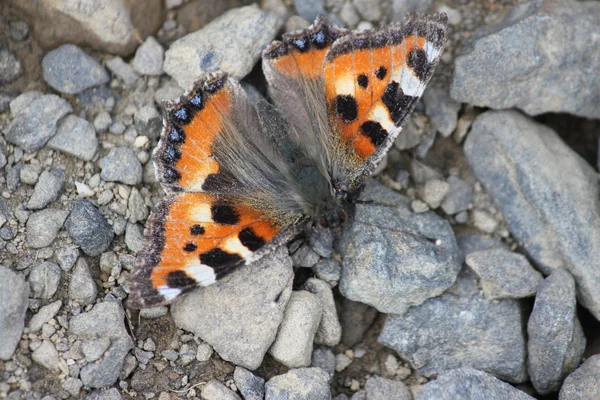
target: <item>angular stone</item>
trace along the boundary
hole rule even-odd
[[[40,346],[35,350],[33,352],[31,356],[32,360],[47,369],[55,373],[59,373],[61,370],[61,366],[66,370],[66,364],[59,356],[58,352],[56,348],[52,342],[48,340],[44,340]]]
[[[150,36],[139,46],[132,61],[133,70],[143,75],[161,75],[163,71],[164,50],[159,42],[154,37]]]
[[[76,157],[86,161],[92,160],[98,148],[98,142],[94,126],[86,120],[70,114],[59,123],[56,135],[48,142],[47,146],[53,149]]]
[[[215,379],[212,379],[203,387],[201,395],[202,399],[207,400],[241,400],[241,398],[222,383]]]
[[[125,62],[121,57],[117,56],[106,61],[106,66],[111,72],[122,80],[126,87],[130,88],[134,87],[140,77],[134,70],[131,65]]]
[[[32,194],[27,204],[27,209],[34,210],[45,208],[50,203],[58,199],[63,189],[66,178],[65,171],[59,168],[55,168],[50,171],[44,171],[40,176]]]
[[[559,396],[559,400],[584,400],[600,398],[600,355],[595,355],[590,357],[577,369],[566,378],[560,390]]]
[[[29,323],[29,328],[31,332],[35,333],[40,331],[43,325],[55,316],[58,312],[62,304],[61,299],[40,308],[38,312],[32,317]]]
[[[102,213],[92,204],[86,200],[79,200],[74,203],[73,210],[66,221],[65,226],[74,242],[78,245],[85,254],[91,256],[97,256],[104,252],[109,246],[114,236],[112,228],[108,223]]]
[[[235,368],[233,378],[236,386],[245,400],[263,400],[265,393],[265,381],[251,372],[239,366]]]
[[[600,35],[600,4],[596,2],[565,2],[557,0],[523,2],[515,6],[503,22],[475,34],[472,42],[464,46],[462,55],[456,59],[454,78],[451,93],[453,98],[460,102],[467,102],[478,106],[502,109],[517,107],[532,115],[553,112],[566,112],[589,118],[598,118],[600,114],[600,81],[589,78],[590,71],[600,64],[600,53],[596,51],[598,44],[588,38]],[[505,56],[507,47],[511,49],[510,57]],[[573,47],[572,43],[582,43]]]
[[[203,340],[210,344],[223,359],[251,370],[258,368],[261,364],[264,356],[275,338],[291,293],[293,277],[292,264],[286,249],[281,248],[262,260],[241,268],[233,274],[215,284],[190,293],[173,303],[171,310],[176,325],[180,328],[195,333]]]
[[[61,268],[56,264],[49,261],[44,261],[32,267],[28,277],[32,298],[50,299],[57,290],[61,275]]]
[[[533,121],[514,111],[489,111],[478,116],[465,143],[465,154],[474,173],[501,210],[508,225],[538,269],[547,274],[558,268],[565,267],[576,279],[579,300],[596,318],[600,320],[600,269],[595,267],[600,255],[600,192],[597,173],[550,129]]]
[[[265,400],[303,400],[307,399],[316,400],[327,400],[331,399],[328,373],[319,368],[300,368],[289,370],[287,373],[273,377],[265,384]]]
[[[80,257],[77,262],[71,277],[68,290],[70,299],[78,302],[79,304],[84,305],[90,304],[95,301],[97,294],[97,287],[90,273],[88,265],[84,258]]]
[[[113,148],[107,156],[100,160],[101,174],[101,178],[105,181],[112,181],[121,182],[130,185],[135,185],[141,183],[142,177],[142,167],[140,162],[132,149],[125,147]]]
[[[19,342],[24,327],[25,317],[28,305],[29,290],[29,286],[22,275],[16,273],[10,269],[0,265],[0,338],[0,360],[10,360]]]
[[[427,113],[435,125],[438,131],[444,137],[448,137],[453,133],[456,128],[458,119],[458,113],[461,108],[461,104],[450,97],[448,86],[437,82],[430,82],[427,86],[423,94],[423,100]]]
[[[31,214],[27,220],[26,229],[26,238],[28,246],[35,249],[49,246],[54,240],[69,214],[69,212],[64,210],[50,209],[45,209]]]
[[[368,379],[365,384],[365,388],[368,400],[388,400],[392,399],[399,400],[412,400],[412,395],[410,389],[402,382],[388,379],[381,377],[375,376]]]
[[[321,320],[315,336],[314,343],[327,346],[333,346],[338,345],[341,339],[342,329],[338,317],[332,290],[329,284],[316,278],[310,278],[304,285],[304,289],[316,295],[319,299],[323,310]]]

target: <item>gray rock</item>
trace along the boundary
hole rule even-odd
[[[311,366],[319,368],[327,372],[329,376],[330,381],[332,381],[335,373],[336,363],[336,357],[331,349],[327,347],[318,347],[313,350],[311,361]]]
[[[600,320],[600,269],[594,267],[600,256],[600,192],[597,173],[578,155],[561,141],[553,131],[514,111],[491,111],[478,116],[465,143],[465,154],[474,173],[500,208],[512,233],[520,242],[538,269],[547,274],[558,268],[563,267],[570,271],[577,281],[578,300]]]
[[[370,196],[375,199],[376,204],[357,204],[355,216],[345,225],[339,245],[343,260],[342,276],[339,285],[342,294],[349,299],[371,305],[382,312],[398,314],[403,314],[409,307],[423,303],[427,299],[439,295],[453,284],[460,269],[460,265],[457,261],[458,250],[453,232],[448,222],[433,213],[413,214],[403,205],[409,200],[388,189],[372,183],[365,190],[361,198],[366,200]],[[376,205],[381,203],[400,205],[396,207]]]
[[[244,368],[237,366],[234,371],[233,378],[236,386],[245,400],[263,400],[265,393],[265,381],[263,379]]]
[[[33,352],[31,355],[32,360],[47,369],[55,373],[59,373],[61,370],[61,364],[63,364],[66,368],[66,364],[59,357],[58,351],[52,342],[48,340],[43,340],[42,344],[35,350]]]
[[[36,91],[28,91],[23,93],[11,100],[9,105],[10,107],[11,115],[14,117],[24,110],[34,101],[40,98],[44,95],[42,92]]]
[[[547,394],[559,389],[563,379],[578,366],[585,348],[585,338],[576,313],[575,284],[573,277],[566,271],[562,269],[557,269],[539,287],[534,306],[528,322],[527,330],[529,338],[528,345],[528,369],[534,388],[541,394]]]
[[[137,253],[143,250],[145,243],[145,239],[143,235],[143,228],[138,224],[127,223],[126,227],[125,236],[125,243],[128,249],[133,252]]]
[[[7,163],[7,159],[4,153],[2,146],[0,146],[0,169],[4,167]]]
[[[134,117],[135,127],[136,130],[139,134],[144,135],[152,139],[157,139],[159,136],[162,129],[162,118],[160,114],[153,105],[147,105],[142,107],[136,112]]]
[[[71,105],[65,100],[55,95],[44,95],[32,101],[15,115],[13,119],[5,129],[4,134],[7,141],[20,147],[27,152],[33,152],[42,148],[51,137],[55,135],[57,128],[57,122],[64,116],[72,111]]]
[[[319,256],[329,258],[333,250],[334,237],[331,229],[316,228],[311,231],[311,235],[309,239],[309,243],[314,252],[318,254]]]
[[[123,398],[117,388],[111,388],[106,390],[95,390],[93,391],[85,397],[85,400],[122,400]]]
[[[185,88],[189,87],[204,73],[218,70],[222,70],[237,78],[242,78],[249,73],[259,58],[263,48],[273,40],[280,27],[282,22],[276,14],[262,10],[256,5],[252,5],[229,10],[199,30],[189,34],[174,42],[166,52],[164,66],[165,72],[176,80],[180,87]]]
[[[64,169],[55,168],[50,171],[46,171],[42,172],[34,189],[34,191],[27,204],[27,209],[34,210],[45,208],[50,203],[58,199],[64,187],[66,177]]]
[[[124,324],[124,312],[120,304],[116,302],[108,301],[95,305],[91,311],[72,317],[69,322],[69,334],[82,341],[106,338],[110,339],[110,346],[102,358],[97,362],[84,365],[81,370],[80,377],[84,385],[94,388],[99,388],[112,385],[118,378],[126,355],[134,345],[128,334]]]
[[[86,200],[76,200],[71,213],[66,221],[65,226],[74,243],[78,245],[85,254],[91,256],[97,256],[104,252],[109,247],[114,235],[112,228],[108,223],[102,213],[92,204]]]
[[[446,372],[439,375],[437,379],[428,383],[423,386],[419,400],[484,400],[499,399],[522,400],[534,400],[534,398],[487,373],[470,368],[462,368]]]
[[[322,306],[318,296],[306,291],[294,291],[291,295],[275,340],[268,352],[279,362],[290,368],[301,367],[305,367],[310,365],[314,339],[322,317]]]
[[[21,182],[26,184],[33,185],[38,181],[39,176],[42,171],[41,165],[37,164],[27,164],[23,166],[19,172]]]
[[[241,398],[235,393],[222,383],[215,379],[211,379],[203,388],[201,394],[202,399],[207,400],[241,400]]]
[[[65,44],[47,53],[42,60],[42,70],[44,79],[49,85],[60,93],[69,94],[77,94],[89,88],[109,82],[110,78],[106,70],[93,58],[78,47],[72,44]]]
[[[105,65],[112,73],[121,79],[124,83],[126,87],[130,88],[134,87],[140,77],[134,70],[131,65],[125,62],[121,57],[117,56],[106,61]]]
[[[103,111],[98,114],[94,120],[93,125],[97,132],[104,132],[110,127],[112,123],[112,119],[110,115],[107,111]]]
[[[342,5],[339,14],[340,19],[349,27],[355,27],[359,23],[361,18],[353,4],[352,1],[345,1]]]
[[[427,114],[431,119],[437,128],[438,132],[444,137],[448,137],[453,133],[456,128],[458,119],[458,113],[461,107],[460,103],[451,98],[448,86],[437,82],[430,82],[427,86],[423,94],[423,101],[427,110]]]
[[[76,247],[62,247],[56,251],[56,259],[59,265],[63,271],[70,271],[73,266],[77,260],[79,256],[79,249]]]
[[[465,47],[462,55],[457,58],[451,94],[458,101],[498,109],[517,107],[532,115],[550,112],[566,112],[589,118],[598,118],[600,114],[600,82],[589,79],[590,71],[600,64],[600,54],[595,49],[596,43],[587,39],[600,33],[600,4],[593,2],[568,3],[555,0],[529,2],[515,6],[503,22],[476,34],[473,41]],[[507,45],[511,50],[511,57],[506,57]],[[574,48],[571,43],[583,43]]]
[[[485,297],[489,300],[507,298],[518,298],[529,297],[535,295],[538,286],[543,280],[543,276],[530,265],[528,261],[523,255],[499,248],[486,250],[471,253],[466,256],[466,262],[468,266],[472,268],[479,277]]]
[[[264,356],[274,340],[291,293],[293,277],[292,264],[286,249],[281,248],[262,260],[241,268],[235,273],[211,286],[189,293],[179,300],[174,302],[171,309],[175,324],[180,328],[197,334],[201,339],[210,344],[223,359],[252,370],[260,366]]]
[[[131,148],[125,147],[119,147],[111,150],[109,154],[100,161],[101,173],[101,178],[105,181],[114,181],[124,183],[130,185],[135,185],[141,183],[142,177],[142,167],[140,162]]]
[[[517,383],[527,380],[525,361],[526,349],[523,305],[519,301],[514,299],[489,301],[480,294],[474,274],[469,269],[464,269],[453,287],[439,297],[428,300],[421,305],[413,307],[403,316],[392,315],[388,316],[378,341],[395,350],[403,359],[407,361],[423,376],[430,377],[454,368],[471,367],[490,373],[506,381]]]
[[[50,245],[54,240],[70,212],[64,210],[50,209],[45,209],[31,214],[28,219],[26,225],[26,238],[28,246],[35,249],[42,248]]]
[[[87,362],[92,362],[97,360],[101,358],[103,354],[107,351],[111,343],[109,337],[99,337],[101,338],[91,340],[87,340],[83,342],[81,346],[81,350]]]
[[[58,312],[62,304],[61,299],[40,308],[38,312],[32,317],[28,325],[31,332],[35,333],[40,331],[43,325],[55,316]]]
[[[305,244],[298,248],[297,251],[291,256],[295,266],[302,267],[307,267],[309,268],[314,266],[318,262],[320,258],[318,254],[312,249],[310,245]]]
[[[369,377],[365,384],[365,388],[368,400],[412,400],[412,395],[410,390],[402,381],[396,381],[377,376]]]
[[[342,330],[337,314],[335,302],[333,297],[333,293],[329,284],[316,278],[309,278],[304,285],[304,289],[316,295],[319,299],[322,309],[322,316],[314,340],[316,344],[328,346],[334,346],[340,343]]]
[[[144,198],[136,188],[132,188],[128,201],[129,219],[130,223],[135,223],[139,221],[144,221],[148,216],[148,210],[145,204]]]
[[[362,341],[367,330],[370,328],[378,314],[376,309],[362,303],[352,301],[342,296],[342,302],[340,316],[340,320],[342,327],[342,343],[350,347],[354,346]]]
[[[407,13],[412,12],[416,12],[423,13],[427,12],[430,8],[434,0],[393,0],[392,7],[393,17],[393,21],[397,21],[401,20],[405,17]]]
[[[4,84],[9,83],[13,81],[19,77],[22,73],[23,69],[19,60],[12,52],[5,48],[0,51],[0,83]]]
[[[88,265],[84,258],[80,257],[76,264],[69,283],[68,293],[70,299],[75,301],[82,305],[92,304],[95,300],[97,295],[97,287],[90,273]]]
[[[0,113],[4,113],[9,107],[10,102],[13,98],[12,96],[6,93],[0,92]]]
[[[0,338],[0,360],[10,360],[19,342],[24,326],[26,312],[28,305],[29,287],[22,275],[15,272],[3,266],[0,266]]]
[[[85,161],[90,161],[94,156],[98,147],[98,142],[95,130],[93,125],[84,119],[70,114],[59,123],[56,135],[48,142],[47,146],[53,149],[79,158]]]
[[[324,3],[326,2],[323,0],[293,0],[296,11],[299,16],[310,22],[314,20],[320,14],[325,14]]]
[[[327,400],[331,399],[328,373],[319,368],[299,368],[297,369],[292,369],[286,373],[272,378],[265,384],[265,400],[304,400],[308,399],[315,400]]]
[[[440,180],[431,180],[427,181],[420,191],[421,197],[433,210],[439,207],[444,199],[450,188],[450,186],[447,182]]]
[[[459,260],[462,265],[466,260],[466,255],[475,252],[499,248],[508,251],[510,251],[508,247],[501,241],[477,234],[462,234],[457,236],[457,243],[459,247]]]
[[[79,398],[79,394],[83,384],[80,379],[69,377],[64,380],[62,384],[62,388],[67,391],[70,395],[76,398]]]
[[[463,211],[467,210],[473,201],[473,187],[456,176],[449,176],[446,182],[450,185],[449,190],[444,199],[441,205],[443,211],[449,215],[453,215]]]
[[[198,347],[196,353],[196,360],[200,361],[201,362],[207,362],[211,357],[213,353],[213,350],[211,346],[205,343],[201,343]],[[236,368],[240,368],[242,367],[238,367]]]
[[[139,46],[132,61],[133,69],[140,74],[145,75],[161,75],[163,71],[164,50],[159,42],[154,37],[150,36],[146,38],[143,44]]]
[[[31,292],[31,297],[34,298],[48,299],[52,297],[57,290],[61,275],[61,268],[56,264],[49,261],[44,261],[33,266],[30,271],[28,279]]]
[[[600,355],[595,355],[590,357],[577,369],[566,378],[560,390],[559,396],[559,400],[584,400],[600,398]]]
[[[315,273],[316,277],[328,283],[332,287],[336,286],[341,276],[341,266],[340,262],[334,259],[321,259],[315,266],[313,270]]]
[[[353,3],[357,10],[364,20],[374,22],[379,22],[382,17],[382,9],[380,4],[380,0],[353,0]]]

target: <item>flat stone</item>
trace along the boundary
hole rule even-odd
[[[43,325],[54,317],[58,312],[62,304],[61,299],[40,308],[39,310],[31,319],[28,326],[31,332],[35,333],[40,331]]]
[[[29,290],[29,286],[22,275],[16,273],[10,269],[0,265],[0,336],[3,338],[0,341],[0,359],[7,361],[11,359],[21,337],[23,331],[28,304]]]
[[[65,100],[55,95],[44,95],[33,100],[16,114],[11,122],[4,130],[4,135],[7,141],[20,147],[27,152],[33,152],[41,149],[51,137],[55,135],[58,121],[64,116],[72,111],[71,105]]]
[[[458,119],[458,113],[461,108],[461,104],[450,97],[449,86],[435,81],[428,84],[423,94],[423,101],[428,115],[436,127],[438,132],[444,137],[448,137],[453,133],[456,128]]]
[[[281,248],[262,260],[241,268],[236,272],[212,285],[190,293],[172,304],[171,309],[175,324],[180,328],[194,333],[213,347],[216,352],[225,360],[251,370],[258,368],[261,364],[264,356],[275,338],[291,293],[293,280],[292,264],[286,249]]]
[[[276,360],[290,368],[310,366],[314,339],[322,317],[322,307],[319,297],[307,291],[294,291],[291,295],[282,321],[276,338],[269,352]]]
[[[82,305],[92,304],[96,300],[97,292],[97,287],[90,273],[88,265],[86,261],[82,256],[77,261],[69,283],[68,293],[70,299],[75,301]]]
[[[54,209],[45,209],[31,214],[28,219],[26,225],[26,240],[29,247],[36,249],[48,246],[53,242],[69,214],[69,211]]]
[[[540,283],[543,281],[543,276],[531,266],[527,259],[523,255],[499,248],[486,250],[471,253],[466,256],[466,262],[480,278],[480,282],[482,286],[485,297],[489,300],[507,298],[520,298],[534,296]]]
[[[59,123],[56,135],[48,142],[47,146],[53,149],[76,157],[86,161],[92,160],[98,148],[98,141],[96,136],[96,132],[93,125],[85,119],[72,115],[68,115]]]
[[[142,179],[142,167],[140,162],[132,149],[127,147],[119,147],[111,150],[107,156],[100,160],[101,173],[101,177],[104,181],[124,183],[130,185],[135,185],[141,183]]]
[[[584,352],[586,342],[581,325],[577,317],[575,293],[575,283],[573,277],[563,269],[557,269],[539,286],[532,312],[527,325],[528,340],[528,371],[534,387],[541,394],[547,394],[558,390],[564,378],[578,366]]]
[[[112,228],[108,223],[103,215],[93,204],[86,200],[76,200],[71,213],[66,221],[65,226],[74,242],[78,245],[85,254],[91,256],[97,256],[107,250],[114,236]]]
[[[255,375],[246,369],[239,366],[235,368],[233,378],[236,386],[245,400],[263,400],[265,395],[265,381],[260,377]]]
[[[544,274],[549,274],[555,269],[563,267],[570,271],[576,280],[579,300],[596,318],[600,320],[600,269],[594,267],[600,256],[600,191],[597,174],[585,161],[563,142],[554,131],[529,119],[518,112],[510,111],[490,111],[477,116],[464,146],[467,159],[477,178],[501,210],[512,233],[519,241],[529,257]]]
[[[262,49],[274,39],[282,23],[276,14],[262,10],[256,5],[231,9],[220,16],[198,31],[189,34],[175,41],[165,53],[164,71],[175,79],[180,87],[188,88],[204,73],[219,70],[227,72],[234,77],[240,79],[248,74],[260,57]]]
[[[51,170],[42,172],[35,187],[32,195],[27,204],[27,208],[31,210],[35,210],[44,208],[52,202],[58,199],[64,187],[66,178],[65,171],[59,168],[55,168]]]
[[[520,108],[530,115],[537,115],[550,112],[565,112],[588,118],[598,118],[600,114],[600,82],[589,79],[590,71],[600,64],[600,54],[596,51],[596,43],[587,39],[600,35],[600,4],[593,2],[566,3],[559,0],[532,1],[516,5],[501,23],[474,34],[474,40],[464,46],[463,53],[455,60],[455,70],[451,93],[452,97],[458,101],[496,109]],[[511,48],[511,57],[506,57],[506,48]],[[574,48],[571,43],[582,43]]]
[[[108,60],[104,63],[111,73],[116,76],[122,80],[126,87],[130,88],[134,87],[140,77],[140,75],[135,71],[131,65],[126,63],[121,57],[117,56]]]
[[[357,204],[355,215],[345,224],[339,246],[343,259],[342,275],[339,284],[341,294],[352,300],[368,304],[385,313],[402,314],[412,306],[423,303],[426,299],[440,295],[453,284],[460,269],[460,265],[457,261],[458,250],[452,229],[448,222],[431,212],[420,214],[412,214],[407,205],[408,199],[379,184],[370,181],[361,196],[362,200],[374,199],[378,203],[399,205],[395,207],[383,206],[373,204]]]
[[[499,399],[522,400],[534,400],[534,398],[487,373],[470,368],[461,368],[439,374],[437,379],[428,383],[423,385],[421,394],[418,400],[476,400]]]
[[[222,383],[215,379],[211,379],[203,388],[201,394],[202,399],[207,400],[241,400],[241,398],[235,393]]]
[[[521,383],[527,379],[525,360],[526,352],[524,307],[517,299],[487,301],[481,294],[474,273],[467,269],[463,269],[455,285],[442,295],[428,300],[421,305],[412,307],[404,316],[388,315],[378,341],[393,349],[424,377],[431,377],[454,368],[470,367],[490,373],[508,382]]]
[[[265,384],[265,400],[303,400],[307,399],[316,400],[327,400],[331,399],[328,373],[319,368],[300,368],[289,370],[287,373],[273,377]]]
[[[583,364],[566,378],[560,390],[559,396],[559,400],[584,400],[600,398],[600,355],[593,355],[586,360]]]
[[[143,44],[139,46],[132,61],[133,69],[140,74],[145,75],[161,75],[163,72],[164,50],[159,42],[154,37],[150,36],[146,38]]]
[[[304,285],[304,289],[316,295],[319,299],[322,309],[322,316],[314,340],[316,344],[328,346],[334,346],[340,343],[342,330],[338,317],[333,293],[329,284],[321,280],[314,278],[309,278]]]
[[[42,97],[44,93],[37,91],[28,91],[21,94],[10,101],[9,106],[12,116],[14,117],[24,110],[34,101]]]
[[[32,267],[28,278],[32,298],[50,299],[57,290],[61,275],[61,268],[56,264],[49,261],[44,261],[37,264]]]
[[[124,312],[122,307],[118,302],[107,301],[96,305],[91,311],[72,317],[69,321],[69,335],[79,340],[96,340],[100,338],[109,338],[110,346],[99,361],[84,365],[81,369],[80,377],[84,385],[94,388],[99,388],[112,385],[117,381],[125,358],[129,351],[133,347],[133,343],[124,325]]]
[[[107,72],[101,64],[78,47],[72,44],[65,44],[47,53],[42,60],[42,69],[44,80],[54,89],[61,93],[68,94],[77,94],[89,88],[109,82],[110,78]]]
[[[406,385],[406,384],[400,381],[396,381],[377,376],[369,377],[365,384],[365,388],[368,400],[388,400],[392,399],[397,400],[412,400],[412,395],[410,390]]]

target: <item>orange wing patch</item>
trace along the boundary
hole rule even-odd
[[[158,177],[163,186],[174,191],[202,191],[205,183],[210,176],[216,176],[219,171],[219,165],[212,157],[212,146],[217,136],[222,132],[225,117],[231,112],[232,102],[232,91],[227,82],[227,76],[223,72],[209,76],[196,84],[192,90],[181,99],[167,106],[165,120],[165,126],[155,155]]]
[[[134,306],[145,307],[169,301],[184,292],[199,286],[208,286],[244,263],[247,258],[272,240],[282,228],[260,211],[231,198],[224,198],[204,193],[182,193],[160,203],[150,223],[150,234],[155,240],[150,241],[150,247],[139,257],[140,267],[136,270],[135,285],[131,290]]]

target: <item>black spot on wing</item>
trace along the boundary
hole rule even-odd
[[[205,102],[204,104],[203,94],[199,89],[192,97],[189,102],[190,106],[190,108],[193,108],[196,112],[201,110],[204,108]]]
[[[353,121],[357,118],[358,112],[358,106],[356,100],[353,96],[347,95],[339,95],[336,97],[335,104],[336,112],[338,113],[345,123],[349,123]]]
[[[256,234],[251,228],[247,228],[239,232],[238,237],[241,243],[247,248],[251,251],[255,251],[262,247],[265,243],[264,239]]]
[[[170,117],[174,122],[180,126],[188,125],[192,120],[194,115],[191,109],[185,104],[184,104],[170,111]]]
[[[429,64],[427,58],[426,52],[420,49],[414,48],[409,54],[407,62],[408,66],[412,69],[415,75],[423,82],[425,81],[429,71]]]
[[[382,80],[386,77],[387,73],[387,68],[383,66],[379,66],[375,72],[376,77],[380,80]]]
[[[416,102],[417,98],[412,96],[405,95],[397,82],[392,81],[386,88],[383,96],[382,97],[382,101],[387,108],[394,123],[398,126],[400,125],[404,118],[412,109],[413,104]]]
[[[163,177],[166,182],[170,184],[173,184],[177,182],[181,179],[181,174],[173,168],[171,167],[166,167],[163,174]]]
[[[357,84],[363,88],[367,88],[368,86],[369,81],[368,76],[364,74],[360,74],[357,79]]]
[[[236,179],[230,174],[223,170],[219,170],[219,172],[215,174],[211,174],[207,176],[202,185],[202,190],[206,192],[222,192],[226,191],[228,192],[232,191],[235,187]]]
[[[307,52],[310,48],[310,43],[308,37],[304,36],[300,36],[290,41],[290,43],[298,52],[302,53]]]
[[[239,255],[226,252],[218,248],[216,248],[203,253],[199,257],[201,263],[210,267],[216,268],[233,264],[240,262],[242,259]]]
[[[197,223],[190,228],[190,233],[195,236],[197,236],[201,235],[205,233],[205,228]]]
[[[195,252],[193,251],[197,250],[197,245],[193,243],[189,242],[191,243],[187,243],[184,247],[183,250],[187,252]]]
[[[180,144],[184,143],[185,139],[185,135],[184,131],[181,127],[173,125],[170,130],[169,133],[168,137],[168,141],[173,144]]]
[[[181,289],[190,287],[196,285],[196,281],[189,276],[183,271],[171,271],[167,276],[167,286],[171,288],[179,288]]]
[[[171,165],[177,162],[181,157],[181,152],[178,145],[170,143],[167,143],[161,156],[162,161],[166,164]]]
[[[240,220],[240,216],[233,206],[223,203],[216,203],[211,206],[211,214],[212,220],[216,223],[227,225],[236,225]]]
[[[379,122],[373,121],[365,121],[361,126],[361,132],[370,139],[373,144],[378,147],[384,144],[388,136],[387,130],[383,128]]]

